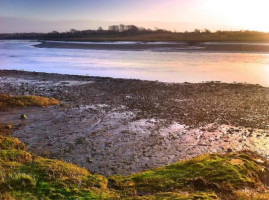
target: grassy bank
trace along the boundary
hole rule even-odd
[[[177,199],[181,200],[196,199],[269,199],[269,194],[267,191],[266,186],[269,180],[268,161],[261,157],[251,152],[245,152],[231,153],[223,155],[219,154],[204,155],[187,161],[182,161],[168,166],[126,176],[115,176],[107,177],[90,173],[88,170],[63,161],[50,159],[34,155],[28,151],[26,145],[16,138],[9,136],[12,132],[12,128],[1,124],[0,129],[0,199],[91,199],[147,199],[151,200],[164,199]],[[0,97],[0,102],[10,102],[2,105],[2,109],[6,110],[10,108],[14,108],[24,106],[45,106],[59,104],[58,101],[41,97],[27,96],[21,97],[7,96]],[[17,103],[23,99],[23,103]],[[45,104],[40,102],[50,102]],[[9,99],[4,101],[5,98]]]
[[[61,102],[60,101],[53,98],[42,97],[36,96],[13,96],[2,94],[0,94],[0,111],[6,110],[9,108],[16,108],[30,106],[44,107],[53,105],[57,105]]]

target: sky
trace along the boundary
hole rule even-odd
[[[124,24],[132,24],[154,29],[155,27],[168,29],[174,31],[191,31],[195,29],[209,29],[213,31],[218,30],[255,30],[269,32],[269,13],[267,10],[269,6],[269,0],[0,0],[0,33],[25,32],[36,32],[67,31],[73,28],[78,30],[95,29],[101,26],[105,29],[110,25],[123,23]]]

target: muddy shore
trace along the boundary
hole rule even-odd
[[[265,157],[269,157],[269,93],[269,89],[258,85],[244,84],[231,84],[215,82],[200,83],[194,84],[190,83],[172,84],[159,82],[82,76],[53,74],[6,70],[0,70],[0,93],[19,95],[25,95],[30,94],[57,98],[62,101],[62,105],[46,108],[24,108],[1,113],[1,121],[15,125],[24,124],[21,128],[15,131],[14,135],[29,145],[29,150],[36,154],[64,160],[78,164],[93,172],[107,175],[116,174],[127,174],[165,165],[184,159],[190,158],[205,153],[235,151],[246,149],[258,152]],[[19,118],[22,113],[27,114],[27,119],[23,121]]]
[[[42,48],[58,48],[73,49],[96,50],[107,50],[130,51],[150,51],[173,52],[187,51],[210,52],[242,52],[265,53],[269,53],[269,45],[262,43],[227,43],[194,43],[192,44],[180,42],[182,43],[147,43],[143,42],[133,43],[127,43],[119,44],[111,42],[110,44],[106,43],[96,43],[70,42],[44,41],[39,44],[34,45],[35,47]]]

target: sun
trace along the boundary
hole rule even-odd
[[[238,29],[256,30],[259,31],[269,32],[269,0],[204,0],[204,7],[214,18],[215,16],[215,21],[220,21],[225,23]]]

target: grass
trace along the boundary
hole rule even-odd
[[[66,162],[58,160],[49,159],[35,155],[27,151],[26,145],[16,138],[9,136],[12,130],[2,125],[0,128],[0,199],[10,200],[17,199],[27,200],[30,199],[55,199],[59,200],[64,199],[104,199],[155,200],[200,200],[240,199],[248,200],[253,199],[257,200],[268,199],[269,195],[266,186],[269,180],[268,161],[254,153],[245,151],[236,153],[203,155],[187,161],[183,161],[170,165],[127,176],[115,176],[107,177],[90,173],[88,170]],[[16,102],[19,97],[15,97],[11,102]],[[29,105],[29,101],[22,104]],[[32,96],[31,100],[36,98]],[[14,106],[14,104],[5,104],[10,105]]]
[[[13,96],[4,94],[0,94],[0,111],[3,111],[8,109],[9,108],[16,108],[30,106],[44,107],[53,105],[57,105],[61,102],[60,101],[53,98],[42,97],[36,96]]]
[[[87,170],[66,162],[36,156],[27,151],[24,145],[21,145],[16,138],[8,137],[2,146],[0,152],[0,192],[5,198],[22,199],[128,199],[147,199],[151,200],[160,199],[183,199],[236,199],[241,196],[244,200],[244,189],[251,189],[255,191],[265,190],[264,180],[260,178],[266,176],[268,163],[264,159],[250,152],[233,153],[225,155],[215,154],[202,156],[186,161],[179,162],[172,165],[135,174],[128,176],[116,176],[108,177],[92,174]],[[266,193],[258,193],[255,196],[269,195]]]
[[[245,197],[244,189],[248,188],[257,191],[265,188],[263,181],[260,177],[266,172],[267,161],[260,162],[262,158],[250,152],[243,152],[224,155],[217,154],[201,156],[197,158],[160,168],[138,173],[128,176],[116,176],[108,177],[92,174],[87,170],[72,164],[57,160],[49,159],[33,155],[26,150],[17,145],[13,145],[14,149],[10,149],[11,145],[8,145],[0,150],[0,193],[5,196],[15,199],[121,199],[147,199],[151,200],[164,199],[170,200],[175,199],[185,200],[190,199],[236,199],[240,197]],[[232,163],[234,159],[244,161],[239,164]],[[13,144],[17,144],[17,139],[9,137]],[[266,193],[258,193],[255,196],[269,195]]]
[[[238,153],[233,153],[224,155],[216,154],[205,155],[186,161],[179,162],[168,166],[139,173],[128,176],[127,177],[119,176],[110,177],[113,187],[118,189],[123,196],[128,195],[150,195],[162,192],[187,191],[202,191],[204,192],[213,191],[218,195],[227,197],[234,196],[234,191],[241,190],[247,188],[257,189],[260,188],[264,188],[263,180],[260,178],[266,176],[268,163],[263,158],[262,163],[258,163],[262,158],[250,152],[240,152]]]
[[[108,179],[103,176],[91,174],[88,170],[79,167],[75,165],[58,160],[49,159],[37,156],[27,151],[26,145],[16,138],[6,135],[3,126],[0,130],[0,199],[78,199],[118,199],[119,195],[113,191],[109,190],[107,187],[108,183]]]

